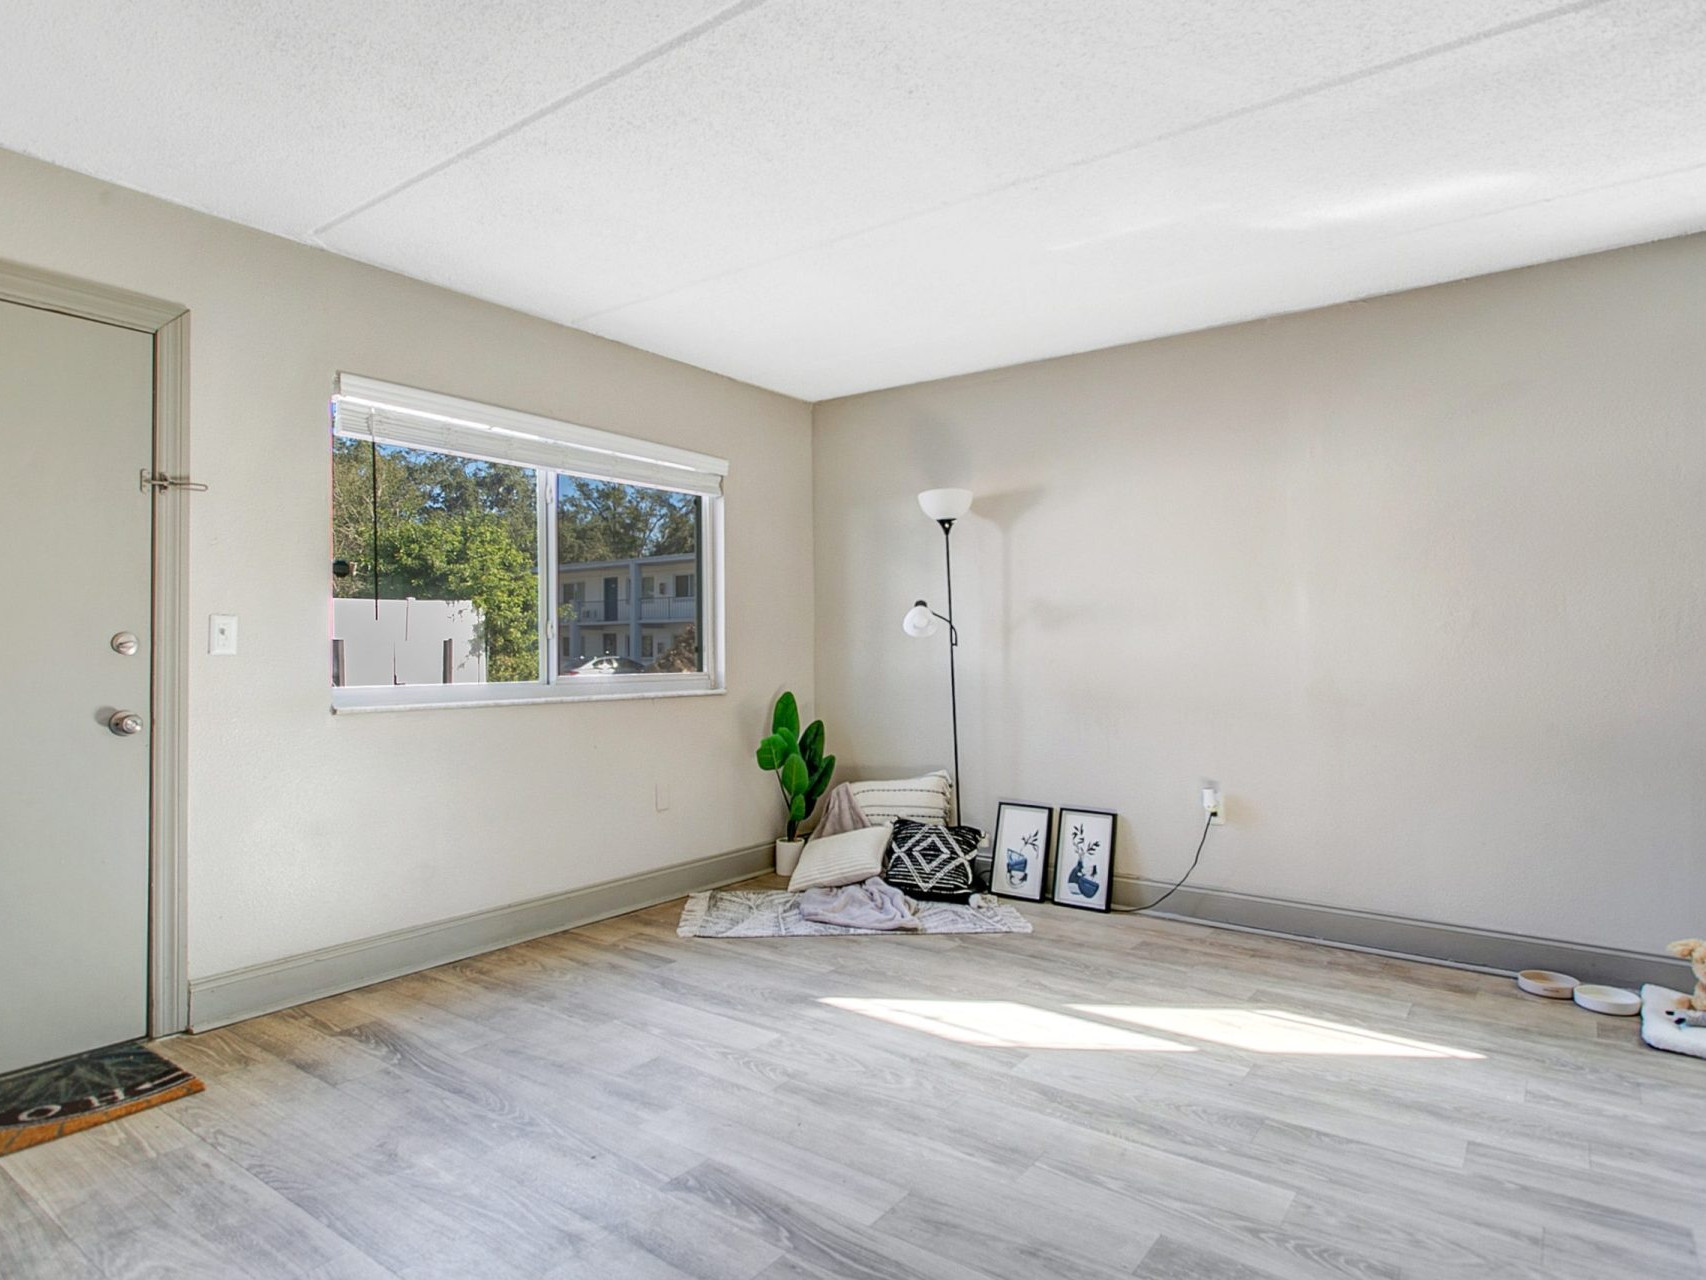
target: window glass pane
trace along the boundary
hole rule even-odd
[[[697,495],[559,474],[557,492],[559,594],[568,601],[559,606],[559,671],[563,674],[588,675],[657,672],[697,672],[703,670],[701,603],[691,584],[698,581],[703,502]],[[658,590],[665,582],[675,584],[676,591]]]
[[[334,680],[349,686],[534,681],[539,679],[537,488],[534,470],[430,451],[338,437],[334,439],[333,558],[349,563],[350,575],[333,579]],[[375,455],[378,469],[376,611],[373,484]]]

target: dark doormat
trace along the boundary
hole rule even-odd
[[[48,1141],[204,1090],[202,1081],[137,1043],[107,1048],[0,1076],[0,1156]]]

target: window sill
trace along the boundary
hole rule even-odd
[[[726,693],[726,687],[712,683],[709,677],[677,678],[631,678],[601,676],[584,678],[598,683],[597,690],[568,692],[564,683],[448,686],[458,692],[446,697],[447,686],[355,687],[332,689],[331,712],[335,715],[441,710],[714,696]]]

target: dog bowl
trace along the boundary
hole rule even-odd
[[[1573,997],[1576,1004],[1593,1012],[1615,1016],[1633,1016],[1641,1011],[1641,999],[1636,993],[1623,989],[1608,986],[1588,984],[1576,986]]]
[[[1551,999],[1570,999],[1579,984],[1576,978],[1558,972],[1532,969],[1519,972],[1517,976],[1517,984],[1524,992]]]

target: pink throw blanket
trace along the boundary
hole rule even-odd
[[[813,833],[814,837],[835,835],[848,831],[867,828],[873,825],[863,814],[848,784],[844,782],[833,787],[826,798],[823,813]]]

